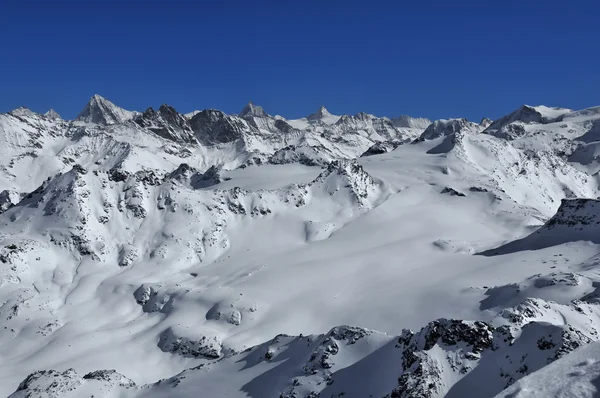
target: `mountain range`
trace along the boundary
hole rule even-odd
[[[212,109],[182,114],[168,104],[141,112],[126,110],[95,94],[75,120],[65,120],[53,109],[41,115],[23,107],[0,115],[0,320],[0,395],[15,397],[281,397],[526,397],[532,388],[552,388],[553,394],[573,388],[593,394],[598,384],[595,362],[587,358],[600,341],[600,242],[598,238],[600,177],[600,106],[581,110],[525,105],[496,120],[389,118],[367,114],[333,115],[323,106],[305,118],[289,120],[250,102],[236,116]],[[579,374],[563,374],[581,360]],[[544,380],[562,378],[551,386]]]

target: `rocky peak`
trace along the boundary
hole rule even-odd
[[[320,120],[326,117],[328,117],[332,115],[324,106],[321,106],[316,112],[312,114],[307,117],[307,120],[311,121],[315,121]]]
[[[421,135],[418,140],[421,141],[426,140],[430,140],[459,133],[468,132],[480,132],[481,128],[478,124],[471,122],[464,118],[458,119],[443,119],[434,121]]]
[[[400,145],[398,143],[387,141],[377,142],[367,149],[361,156],[362,157],[377,155],[385,153],[392,151]]]
[[[11,111],[10,114],[14,116],[21,117],[29,117],[34,116],[37,114],[28,108],[24,106],[21,106]]]
[[[21,197],[18,192],[10,190],[3,190],[0,194],[0,213],[5,211],[20,201]]]
[[[262,106],[254,105],[252,101],[249,101],[248,103],[243,109],[240,113],[239,116],[243,118],[250,118],[255,117],[259,118],[270,117],[270,115],[265,112]]]
[[[142,114],[137,116],[134,120],[136,124],[149,130],[162,137],[176,142],[185,143],[191,143],[195,142],[195,138],[189,120],[183,115],[179,113],[171,106],[163,104],[157,111],[150,107]]]
[[[167,178],[194,189],[204,188],[221,183],[220,170],[217,166],[212,166],[203,173],[183,162],[177,169],[167,175]]]
[[[572,110],[571,109],[540,106],[536,106],[522,105],[521,107],[509,114],[491,123],[485,132],[494,135],[506,135],[505,130],[509,129],[514,124],[544,124],[554,122],[561,119]]]
[[[506,127],[511,124],[517,122],[521,122],[526,124],[535,123],[542,123],[542,114],[533,107],[527,105],[523,105],[513,112],[497,120],[489,125],[486,130],[486,133],[495,133]]]
[[[191,118],[189,122],[198,140],[203,143],[212,145],[213,144],[232,142],[242,137],[244,131],[248,131],[249,127],[248,122],[237,116],[231,116],[217,110],[208,109],[198,113]]]
[[[373,179],[356,160],[336,160],[329,163],[328,167],[310,184],[314,187],[320,186],[327,192],[332,195],[339,191],[341,188],[345,188],[359,205],[362,206],[366,204],[368,199],[375,191],[377,187],[377,183]]]
[[[480,122],[479,125],[484,129],[485,129],[490,126],[493,122],[491,119],[484,117],[483,117]]]
[[[365,112],[359,112],[353,117],[356,119],[363,121],[369,120],[373,118],[373,115],[371,115]]]
[[[342,115],[335,124],[339,126],[358,125],[364,125],[369,122],[376,119],[373,115],[368,114],[364,112],[360,112],[355,115]]]
[[[80,376],[74,369],[70,368],[62,372],[54,370],[47,370],[37,371],[29,375],[18,387],[16,392],[12,396],[18,396],[56,398],[73,395],[75,391],[86,386],[90,389],[94,390],[103,391],[112,396],[111,391],[122,389],[132,389],[136,387],[136,383],[114,370],[99,370]]]
[[[43,114],[48,118],[53,119],[62,119],[60,115],[54,109],[50,109],[50,110]]]
[[[117,106],[99,95],[96,94],[91,97],[89,102],[75,120],[89,123],[102,124],[106,125],[122,123],[133,118],[135,112],[128,111]]]
[[[600,200],[596,199],[587,199],[579,198],[577,199],[563,199],[556,213],[546,224],[547,227],[552,227],[561,225],[575,227],[594,226],[600,224]]]

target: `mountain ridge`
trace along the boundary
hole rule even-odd
[[[600,107],[576,111],[561,108],[523,107],[498,120],[475,123],[462,118],[431,121],[411,117],[387,118],[364,113],[335,116],[322,107],[311,117],[287,120],[250,103],[241,116],[210,109],[186,115],[167,105],[131,113],[95,95],[79,120],[64,120],[51,113],[44,115],[22,108],[0,116],[0,317],[6,329],[0,337],[0,349],[7,360],[0,364],[0,394],[62,396],[187,397],[201,386],[206,395],[306,397],[461,397],[477,390],[489,398],[600,336],[599,284],[600,244],[595,237],[600,177],[592,171],[600,164],[594,155]]]

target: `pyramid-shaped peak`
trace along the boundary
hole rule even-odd
[[[90,123],[103,124],[107,125],[121,123],[132,119],[135,114],[135,112],[128,111],[117,106],[110,101],[95,93],[90,99],[88,103],[75,120]]]
[[[308,120],[320,120],[324,118],[332,115],[322,104],[318,110],[318,111],[312,114],[307,117]]]
[[[54,110],[55,109],[51,109],[49,110],[43,115],[51,119],[62,119],[59,113]]]
[[[239,116],[244,118],[253,117],[268,117],[271,115],[269,115],[264,111],[263,107],[256,105],[251,101],[248,102],[248,103],[243,109],[240,113]]]

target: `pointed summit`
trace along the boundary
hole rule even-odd
[[[479,123],[482,128],[485,129],[490,126],[493,122],[492,120],[486,117],[483,117],[480,123]]]
[[[50,110],[43,114],[48,118],[53,119],[62,119],[60,115],[54,109],[50,109]]]
[[[103,124],[107,125],[121,123],[126,121],[132,119],[135,113],[121,108],[97,94],[95,94],[75,120],[90,123]]]
[[[320,107],[317,112],[316,112],[312,114],[307,117],[308,120],[311,121],[321,120],[328,117],[330,117],[333,115],[324,107],[326,106],[320,106]]]
[[[265,117],[269,117],[270,115],[266,113],[262,107],[260,106],[254,105],[252,101],[249,101],[248,103],[239,114],[240,117],[244,118],[259,117],[257,118]]]

